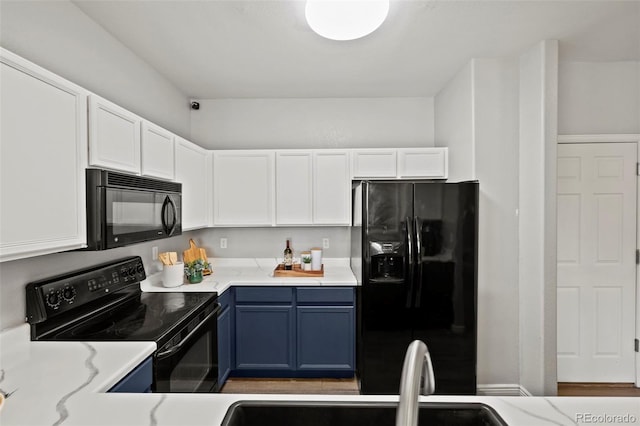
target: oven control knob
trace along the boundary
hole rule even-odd
[[[46,297],[46,304],[50,307],[54,309],[56,309],[60,306],[61,300],[60,294],[60,290],[51,290]]]
[[[144,273],[144,268],[142,264],[138,264],[136,268],[137,273],[140,274]]]
[[[76,291],[74,287],[72,286],[68,286],[67,288],[66,286],[62,292],[62,296],[64,300],[70,303],[72,303],[74,300],[76,296]]]

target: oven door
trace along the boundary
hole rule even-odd
[[[206,392],[217,392],[218,362],[217,333],[217,317],[220,310],[220,305],[216,303],[215,308],[196,324],[193,320],[185,329],[169,340],[169,344],[163,346],[154,356],[154,392],[167,393],[172,392],[183,393]]]
[[[105,240],[106,248],[118,247],[138,242],[147,241],[181,234],[181,195],[142,190],[131,190],[107,187],[103,189],[105,193],[105,201],[106,236]]]

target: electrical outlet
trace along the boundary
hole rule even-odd
[[[153,246],[152,249],[152,260],[158,260],[158,248],[157,246]]]
[[[227,248],[227,238],[223,238],[225,237],[221,238],[220,239],[220,248],[225,249]]]
[[[323,237],[322,242],[323,249],[329,249],[330,247],[329,238],[324,238]]]

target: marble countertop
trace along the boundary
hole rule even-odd
[[[29,342],[29,328],[27,324],[0,333],[0,390],[11,395],[6,400],[0,412],[0,424],[5,426],[42,425],[155,425],[220,425],[228,409],[233,403],[243,400],[264,400],[358,402],[372,401],[385,402],[397,402],[398,396],[310,395],[177,394],[109,394],[105,392],[154,351],[155,343],[125,342]],[[505,397],[458,396],[421,396],[421,402],[480,402],[491,406],[508,424],[525,426],[606,424],[611,425],[640,424],[640,398]]]
[[[141,290],[147,292],[171,292],[182,291],[204,292],[217,291],[220,295],[231,286],[265,285],[318,286],[357,286],[357,281],[349,265],[349,259],[339,258],[327,258],[323,259],[324,271],[324,277],[274,277],[273,272],[275,268],[281,261],[275,258],[213,258],[209,259],[211,265],[212,274],[205,277],[201,283],[193,284],[185,283],[177,287],[163,287],[161,272],[150,275],[145,281],[141,282]]]
[[[0,412],[0,424],[4,426],[45,425],[204,425],[220,425],[229,407],[237,401],[250,400],[356,402],[397,402],[398,396],[309,395],[177,394],[110,394],[106,392],[157,349],[154,342],[33,342],[29,340],[29,326],[26,324],[0,333],[0,391],[11,394],[5,401]],[[640,424],[640,398],[498,397],[470,396],[421,396],[421,402],[480,402],[491,406],[509,425],[583,425],[596,424],[617,425]],[[273,271],[279,260],[275,259],[211,259],[213,274],[198,284],[184,284],[178,287],[169,288],[162,286],[161,273],[152,274],[141,285],[142,291],[216,291],[220,294],[233,285],[335,285],[356,286],[357,282],[350,268],[348,259],[325,259],[325,276],[318,278],[273,278]]]

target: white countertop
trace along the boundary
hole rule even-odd
[[[211,265],[212,274],[204,277],[202,283],[192,284],[185,281],[183,285],[176,287],[164,287],[162,283],[162,272],[148,276],[146,280],[141,283],[141,290],[147,292],[204,292],[217,291],[220,295],[231,286],[277,285],[298,286],[357,286],[357,281],[350,268],[350,262],[348,258],[327,258],[323,260],[324,270],[324,277],[274,277],[273,272],[276,266],[280,263],[280,259],[272,258],[213,258],[209,259]]]
[[[367,401],[396,402],[397,396],[303,395],[181,394],[110,394],[104,393],[155,350],[155,343],[123,342],[79,343],[75,342],[29,342],[29,326],[25,325],[0,333],[0,389],[5,392],[13,392],[0,411],[0,424],[4,426],[47,425],[87,426],[92,425],[220,425],[229,406],[238,400],[343,401]],[[508,424],[526,426],[552,425],[621,424],[640,424],[640,398],[504,397],[453,396],[420,397],[423,402],[481,402],[493,407]],[[604,421],[597,423],[595,416],[603,416]],[[584,421],[578,421],[580,415]]]

